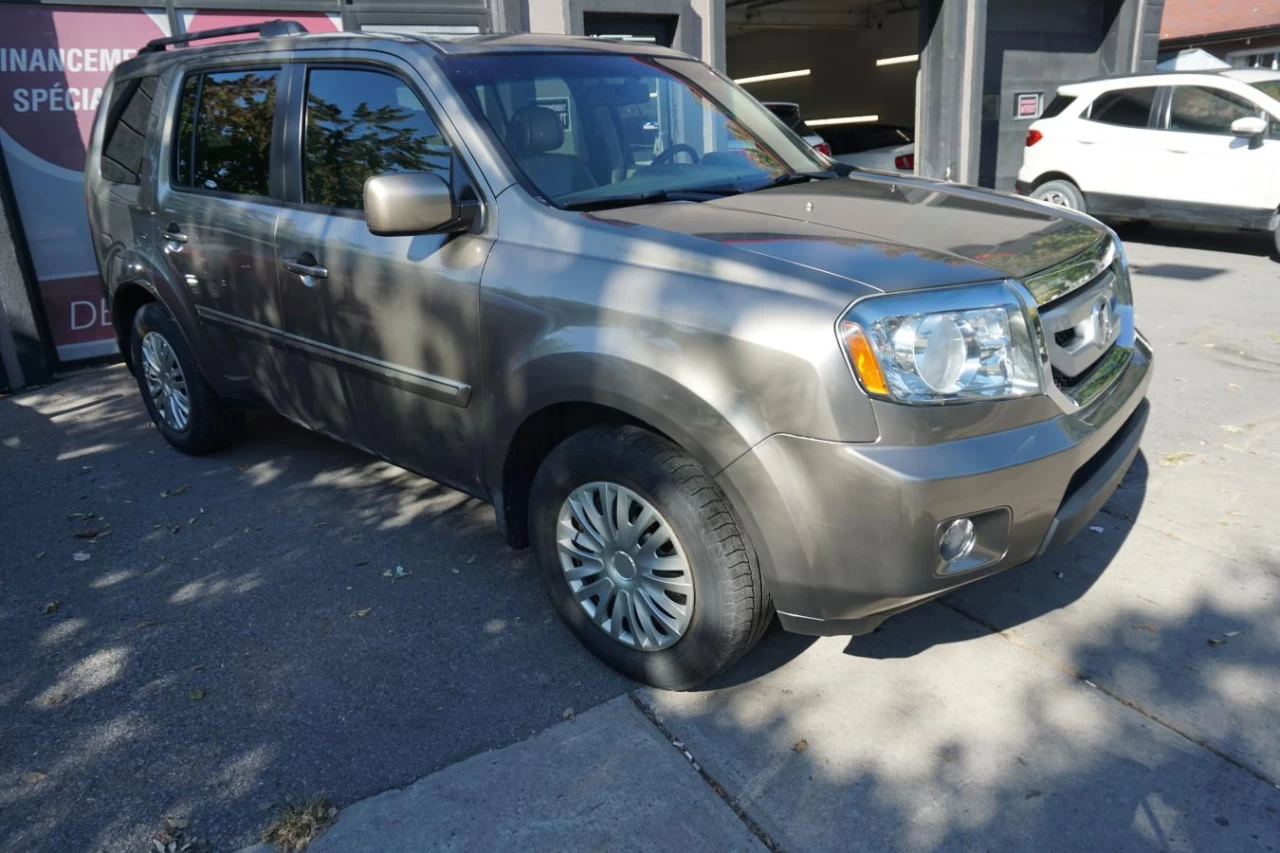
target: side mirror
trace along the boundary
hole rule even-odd
[[[449,186],[443,178],[436,173],[416,172],[377,175],[366,180],[363,190],[364,209],[368,230],[373,234],[383,236],[415,235],[439,231],[459,221],[458,207]]]
[[[1260,147],[1268,129],[1268,123],[1265,119],[1254,116],[1247,116],[1236,119],[1231,126],[1232,136],[1251,139],[1250,148]]]

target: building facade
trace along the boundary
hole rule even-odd
[[[115,0],[62,0],[56,3],[0,1],[0,389],[40,383],[61,367],[114,354],[114,340],[84,212],[82,180],[84,145],[109,70],[154,37],[288,17],[317,32],[341,30],[414,31],[447,38],[490,32],[527,31],[643,40],[674,46],[742,79],[757,98],[802,103],[807,118],[819,127],[871,121],[900,126],[916,138],[915,168],[920,174],[1011,190],[1026,130],[1060,84],[1102,75],[1148,70],[1155,64],[1163,0],[1076,0],[1031,4],[1016,0],[629,0],[179,0],[131,5]]]
[[[1191,49],[1200,49],[1237,68],[1264,68],[1280,70],[1280,2],[1259,0],[1167,0],[1161,26],[1160,49],[1162,57]]]

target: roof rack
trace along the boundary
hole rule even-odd
[[[259,38],[269,38],[304,34],[308,31],[299,23],[291,20],[275,19],[261,23],[203,30],[151,40],[139,51],[140,54],[162,52],[170,45],[186,44],[193,41],[254,33],[259,34]]]

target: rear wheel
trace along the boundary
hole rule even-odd
[[[243,413],[222,401],[204,379],[174,320],[160,304],[152,302],[142,306],[135,315],[130,342],[132,362],[143,400],[154,423],[168,442],[181,451],[192,454],[201,454],[221,448],[236,437],[243,422]]]
[[[1038,186],[1030,193],[1030,197],[1049,204],[1087,213],[1085,200],[1082,191],[1073,183],[1067,179],[1048,181]]]
[[[667,689],[690,689],[731,665],[757,641],[772,617],[771,605],[746,536],[725,497],[697,461],[670,442],[637,427],[595,427],[572,437],[554,449],[538,470],[530,497],[530,527],[536,557],[556,608],[580,640],[603,661],[636,680]]]

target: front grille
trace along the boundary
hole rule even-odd
[[[1133,327],[1131,296],[1123,263],[1116,259],[1108,242],[1033,278],[1034,288],[1028,285],[1034,297],[1040,298],[1039,313],[1053,386],[1078,406],[1083,406],[1103,393],[1122,372],[1131,354]]]

